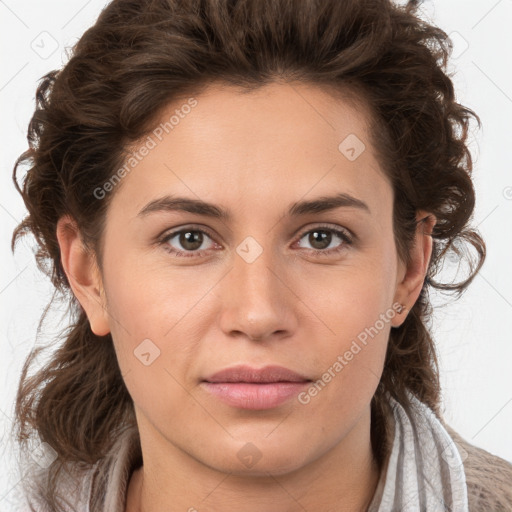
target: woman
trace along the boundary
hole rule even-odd
[[[38,262],[70,303],[73,320],[48,363],[33,376],[27,374],[35,354],[26,361],[17,398],[18,439],[27,449],[40,438],[41,464],[25,482],[32,510],[127,511],[362,511],[512,510],[512,464],[466,442],[442,420],[435,345],[428,328],[430,286],[461,293],[473,279],[485,259],[485,243],[469,224],[475,201],[466,137],[473,112],[455,101],[452,82],[444,71],[451,46],[444,32],[418,19],[414,1],[402,8],[386,0],[298,2],[279,0],[143,1],[113,0],[77,44],[66,67],[43,78],[29,132],[30,149],[16,162],[31,165],[20,191],[30,214],[13,235],[13,241],[31,231],[39,242]],[[466,281],[445,285],[434,278],[447,254],[463,255],[465,244],[477,250]]]

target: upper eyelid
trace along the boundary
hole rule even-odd
[[[183,232],[192,231],[197,231],[202,232],[209,236],[212,240],[216,241],[216,237],[206,228],[202,226],[201,227],[197,226],[187,226],[183,228],[172,229],[161,234],[158,238],[159,241],[168,240]]]
[[[299,230],[296,236],[302,237],[304,235],[316,229],[322,230],[320,229],[331,230],[335,232],[339,231],[345,234],[352,239],[356,237],[352,232],[352,231],[347,228],[340,226],[331,226],[327,223],[321,225],[309,228],[305,228],[304,230]]]

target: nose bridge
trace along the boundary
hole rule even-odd
[[[237,252],[234,263],[234,270],[231,283],[237,290],[241,294],[237,297],[244,302],[246,307],[251,307],[256,306],[260,309],[275,307],[278,291],[278,286],[275,275],[276,259],[273,249],[268,245],[265,247],[252,237],[248,237],[238,245],[236,252]]]
[[[280,259],[271,247],[265,247],[252,237],[247,237],[237,247],[232,270],[227,277],[224,286],[224,306],[222,314],[222,327],[225,332],[239,331],[244,333],[251,338],[262,339],[277,331],[286,331],[292,328],[290,321],[292,317],[290,300],[292,295],[283,283],[285,277],[279,278]]]

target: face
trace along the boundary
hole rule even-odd
[[[369,142],[366,113],[314,86],[273,84],[244,95],[231,87],[212,86],[196,98],[193,108],[181,108],[186,102],[171,104],[161,115],[161,122],[168,121],[178,108],[182,113],[170,130],[157,129],[133,149],[144,156],[122,180],[114,194],[107,214],[101,276],[107,314],[93,313],[94,305],[88,306],[92,329],[99,334],[111,331],[123,377],[135,404],[140,431],[212,468],[228,472],[257,474],[291,471],[313,461],[339,444],[367,413],[382,372],[390,329],[405,319],[397,313],[396,301],[406,304],[415,288],[404,279],[409,275],[397,256],[392,227],[393,191]],[[262,376],[271,383],[248,383],[259,376],[234,372],[230,377],[211,378],[214,373],[240,365],[257,370],[272,365],[286,368],[300,377],[275,373]],[[246,454],[260,460],[255,465],[247,463]],[[199,208],[194,200],[216,205]]]

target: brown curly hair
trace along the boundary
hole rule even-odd
[[[415,214],[420,209],[434,214],[438,220],[432,233],[433,252],[421,294],[402,325],[391,330],[382,378],[372,401],[371,443],[380,466],[386,454],[384,413],[389,393],[408,409],[408,391],[430,406],[440,418],[440,386],[435,346],[428,327],[432,312],[427,290],[432,287],[461,295],[485,261],[485,244],[477,232],[469,226],[475,204],[471,156],[466,143],[471,119],[481,122],[475,113],[455,101],[453,83],[445,68],[453,46],[445,32],[421,19],[416,1],[402,6],[383,0],[114,0],[103,10],[96,23],[82,35],[64,68],[44,75],[37,90],[36,107],[28,129],[29,149],[17,159],[12,178],[28,209],[28,216],[14,229],[12,250],[20,237],[31,232],[37,241],[36,264],[50,277],[56,292],[68,303],[72,321],[62,332],[62,340],[47,363],[28,376],[40,348],[32,352],[25,362],[16,400],[17,439],[22,446],[35,433],[59,454],[51,468],[52,475],[43,493],[52,510],[61,510],[55,488],[58,473],[67,463],[92,465],[107,453],[120,430],[135,423],[133,404],[120,373],[111,336],[97,337],[91,330],[86,314],[72,293],[61,263],[55,225],[65,213],[76,220],[86,247],[95,252],[101,265],[101,244],[106,213],[112,193],[99,202],[93,193],[122,166],[129,146],[150,132],[161,109],[178,97],[196,95],[216,81],[252,90],[275,81],[314,83],[364,103],[371,111],[371,140],[394,189],[393,227],[399,257],[407,261],[416,226]],[[435,281],[448,251],[467,258],[470,272],[464,281],[452,284]],[[20,164],[29,167],[20,187],[17,173]]]

